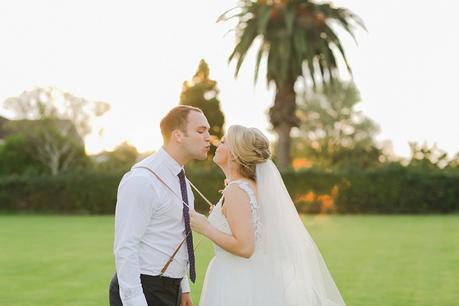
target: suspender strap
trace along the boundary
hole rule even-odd
[[[176,194],[168,184],[164,182],[165,181],[151,169],[147,167],[142,166],[138,166],[133,168],[134,169],[141,168],[146,170],[153,174],[166,188],[174,194],[176,198],[189,208],[189,205],[181,198]],[[177,247],[164,266],[161,271],[161,276],[165,273],[183,244],[191,233],[191,231],[187,233],[186,233],[185,237],[180,243]],[[199,195],[206,201],[208,205],[212,207],[213,206],[209,200],[187,179],[188,182]],[[199,246],[199,241],[198,244]]]
[[[153,174],[168,190],[172,192],[176,198],[186,206],[189,208],[189,205],[180,197],[176,194],[168,184],[164,182],[165,181],[151,169],[147,167],[139,166],[132,168],[134,169],[141,168],[146,170]]]

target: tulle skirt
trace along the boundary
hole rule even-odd
[[[264,275],[256,275],[263,271],[257,271],[254,262],[256,258],[247,259],[222,255],[218,255],[211,260],[207,270],[200,300],[199,306],[266,306],[273,305],[266,296],[266,288],[261,288],[262,284],[259,278]]]
[[[280,274],[272,270],[272,265],[267,261],[267,257],[256,255],[249,259],[246,259],[228,254],[222,253],[214,257],[209,264],[206,274],[202,290],[199,306],[341,306],[346,304],[336,302],[331,300],[326,296],[316,291],[312,286],[301,280],[305,276],[299,277],[287,277],[286,279],[294,279],[282,290],[279,285],[279,279],[285,276],[285,270]],[[291,271],[286,274],[292,275],[296,274],[296,271]],[[314,281],[320,283],[323,279],[315,279]]]

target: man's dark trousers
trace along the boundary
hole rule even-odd
[[[149,306],[179,306],[181,302],[181,286],[180,288],[181,279],[170,278],[166,277],[145,275],[141,274],[140,277],[145,297]],[[109,302],[110,306],[123,306],[119,292],[119,286],[116,272],[110,283],[109,292]]]

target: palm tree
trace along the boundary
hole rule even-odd
[[[256,40],[260,42],[255,64],[255,82],[256,82],[261,61],[266,58],[267,68],[267,84],[274,84],[276,89],[274,104],[269,111],[270,121],[278,137],[276,152],[278,164],[281,169],[289,168],[291,162],[290,151],[290,132],[293,127],[298,127],[300,122],[296,114],[297,107],[296,103],[295,84],[300,77],[310,81],[315,85],[319,83],[325,86],[339,79],[338,59],[336,55],[340,54],[349,72],[351,72],[342,44],[333,27],[340,26],[354,38],[354,29],[357,24],[365,29],[364,25],[361,19],[347,9],[337,8],[328,3],[317,3],[307,0],[242,0],[237,7],[226,12],[218,20],[224,21],[234,18],[239,19],[236,28],[237,43],[229,58],[229,62],[236,62],[235,78],[237,76],[241,66],[250,48]]]

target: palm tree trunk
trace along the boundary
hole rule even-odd
[[[295,80],[290,80],[282,82],[276,82],[276,88],[277,88],[274,105],[269,112],[270,116],[270,120],[278,136],[276,151],[278,166],[281,170],[287,170],[291,165],[291,156],[290,152],[291,142],[290,132],[293,127],[299,127],[299,119],[296,115],[297,106],[296,103],[296,96],[294,88]]]
[[[285,123],[281,123],[275,130],[278,136],[277,146],[276,149],[278,165],[281,170],[285,170],[289,168],[291,164],[291,159],[290,148],[291,144],[290,133],[291,127]]]

